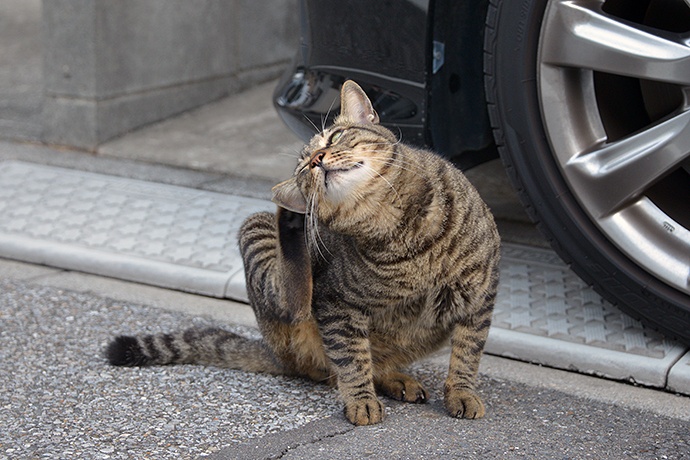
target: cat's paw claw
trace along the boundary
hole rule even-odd
[[[376,397],[368,399],[363,399],[346,403],[344,411],[345,416],[352,424],[359,426],[376,424],[381,422],[384,417],[384,408],[382,404]]]
[[[485,408],[479,396],[471,390],[463,389],[445,393],[444,404],[450,415],[457,418],[478,419],[484,417],[485,413]]]

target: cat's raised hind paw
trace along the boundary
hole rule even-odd
[[[375,385],[378,391],[384,395],[396,400],[414,403],[427,403],[427,396],[426,392],[420,383],[413,378],[405,374],[397,372],[393,372],[376,379],[375,380]]]

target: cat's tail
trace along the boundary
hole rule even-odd
[[[283,369],[262,340],[252,340],[218,328],[209,328],[201,329],[193,328],[181,332],[140,336],[120,336],[114,339],[105,350],[105,356],[113,366],[141,366],[175,364],[200,364],[256,372],[275,374],[285,374]]]

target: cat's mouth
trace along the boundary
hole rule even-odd
[[[364,167],[364,161],[359,161],[354,164],[350,166],[346,167],[330,168],[326,167],[322,167],[323,172],[324,176],[324,185],[327,187],[334,185],[340,184],[345,177],[350,173],[356,170],[359,170]]]

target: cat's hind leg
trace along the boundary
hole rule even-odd
[[[311,298],[312,286],[310,262],[304,238],[304,216],[281,208],[275,214],[265,212],[252,215],[243,223],[239,234],[240,250],[243,258],[248,296],[265,342],[288,373],[308,377],[313,380],[333,383],[334,379],[331,375],[330,363],[324,352],[321,338],[311,313]]]
[[[239,233],[239,243],[245,271],[247,293],[260,325],[264,318],[275,319],[287,323],[308,319],[311,315],[311,303],[312,287],[311,264],[304,237],[304,216],[278,207],[277,214],[265,212],[253,214],[244,221]]]
[[[422,385],[415,379],[410,376],[400,372],[393,371],[381,376],[375,377],[374,382],[376,388],[379,393],[396,400],[414,403],[427,403],[427,395]]]

